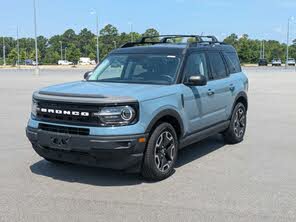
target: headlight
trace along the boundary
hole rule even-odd
[[[33,100],[32,102],[31,113],[33,116],[37,116],[38,106],[37,102]]]
[[[118,106],[114,107],[105,107],[101,109],[98,113],[95,113],[96,116],[98,116],[102,123],[102,125],[108,126],[112,126],[117,125],[115,126],[122,125],[120,126],[125,125],[131,124],[135,121],[136,117],[136,112],[134,108],[130,106]]]

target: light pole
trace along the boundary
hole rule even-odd
[[[33,0],[34,14],[34,25],[35,41],[35,51],[36,65],[35,74],[38,75],[39,75],[38,58],[38,50],[37,35],[37,29],[36,14],[36,0]]]
[[[263,49],[262,51],[263,45],[263,41],[261,41],[260,48],[260,59],[262,59],[262,53]]]
[[[19,46],[19,42],[18,29],[18,25],[17,28],[16,33],[17,31],[16,35],[17,33],[17,65],[19,69],[20,67],[20,57]]]
[[[265,57],[265,40],[263,40],[261,41],[260,54],[260,59],[264,59]]]
[[[131,42],[135,41],[134,40],[133,33],[133,23],[131,22],[129,22],[130,26]]]
[[[286,69],[288,66],[289,52],[289,42],[290,28],[290,22],[294,20],[294,17],[293,16],[288,18],[287,33],[287,41],[286,56]]]
[[[65,56],[64,54],[65,60],[66,61],[67,60],[66,55],[67,51],[67,47],[65,47],[65,53],[64,51]]]
[[[117,48],[117,44],[116,41],[113,41],[114,45],[115,50]]]
[[[6,55],[5,50],[5,44],[4,35],[3,38],[3,65],[6,66],[6,58],[5,55],[6,57],[5,53]]]
[[[60,45],[60,48],[61,60],[63,60],[62,45],[62,41],[59,41]]]
[[[98,15],[96,11],[94,10],[92,10],[91,13],[91,15],[95,15],[96,17],[96,47],[97,61],[98,65],[100,62],[100,58],[99,43],[99,26]]]
[[[99,54],[99,34],[98,19],[98,15],[96,15],[96,26],[97,34],[96,41],[96,45],[97,59],[97,63],[99,64],[100,63]]]
[[[263,59],[265,59],[265,41],[264,39],[262,43],[263,45],[263,53],[262,51],[263,55]]]

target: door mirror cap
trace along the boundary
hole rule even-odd
[[[198,74],[200,75],[194,75],[190,76],[185,84],[185,85],[196,86],[205,86],[207,84],[207,80],[205,76]]]
[[[87,80],[92,73],[92,71],[87,71],[84,75],[84,79]]]

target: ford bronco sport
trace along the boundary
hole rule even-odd
[[[214,36],[180,35],[168,36],[144,37],[136,42],[127,43],[120,48],[113,51],[92,71],[85,74],[85,80],[51,86],[34,92],[33,97],[32,110],[26,131],[27,136],[36,152],[47,160],[54,162],[67,162],[123,170],[131,172],[141,172],[144,177],[153,180],[163,180],[172,174],[177,158],[178,150],[214,134],[221,133],[227,143],[235,144],[243,140],[246,128],[246,118],[248,106],[247,92],[248,88],[248,79],[241,69],[239,60],[235,50],[232,46],[219,42]],[[171,42],[172,38],[191,38],[189,42],[176,44]]]

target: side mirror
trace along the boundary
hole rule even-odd
[[[87,80],[92,73],[92,71],[87,71],[84,75],[84,79]]]
[[[185,84],[185,85],[194,86],[203,86],[207,84],[207,80],[205,76],[201,75],[194,75],[190,76]]]

